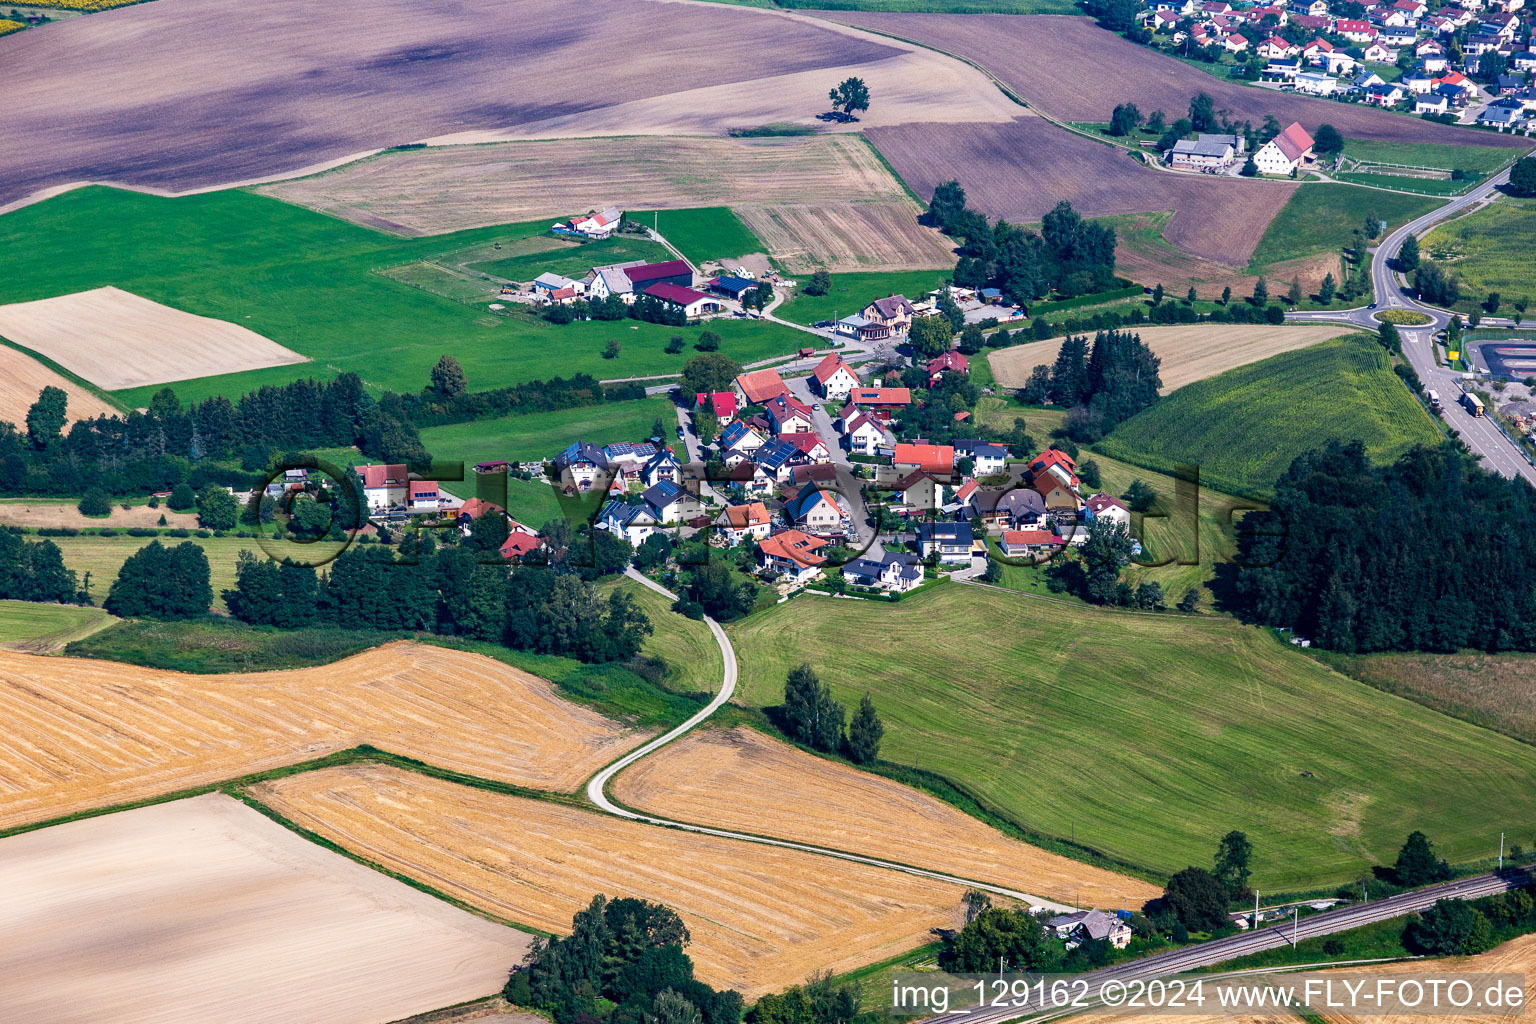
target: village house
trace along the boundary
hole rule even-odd
[[[1331,75],[1345,75],[1352,74],[1359,66],[1359,62],[1348,52],[1336,50],[1320,54],[1317,64],[1322,67]]]
[[[1264,79],[1285,82],[1292,81],[1301,70],[1301,59],[1281,57],[1269,59],[1261,74]],[[1176,150],[1182,143],[1192,143],[1194,140],[1180,140],[1175,145]],[[1193,151],[1193,144],[1181,151],[1187,153]],[[1174,162],[1170,156],[1170,163]]]
[[[762,570],[777,573],[780,577],[795,583],[803,583],[815,577],[826,560],[819,552],[829,542],[794,529],[789,529],[772,534],[759,542],[758,563]]]
[[[491,513],[499,513],[504,518],[508,517],[505,510],[500,506],[481,498],[476,497],[467,500],[455,510],[454,519],[462,534],[468,537],[472,532],[474,521],[484,514]]]
[[[1334,32],[1350,42],[1358,44],[1368,44],[1376,38],[1377,31],[1367,20],[1341,19],[1335,23]]]
[[[1019,486],[1004,490],[980,489],[973,493],[968,504],[967,517],[980,523],[985,530],[998,529],[1002,530],[1043,528],[1050,524],[1043,496],[1031,487]]]
[[[1450,108],[1447,96],[1440,92],[1434,91],[1416,98],[1413,109],[1414,114],[1446,114]]]
[[[636,472],[662,448],[658,439],[653,441],[635,442],[615,442],[603,447],[602,452],[611,469],[621,467],[631,472]]]
[[[1005,557],[1035,561],[1043,561],[1054,557],[1064,548],[1065,542],[1051,530],[1040,528],[1005,530],[1001,535],[999,541],[999,549]]]
[[[910,554],[898,552],[884,552],[880,555],[857,558],[843,567],[842,574],[845,581],[854,586],[874,588],[890,592],[904,593],[920,586],[923,580],[923,568],[919,560]]]
[[[786,393],[788,389],[776,371],[771,369],[761,369],[740,374],[735,379],[733,387],[743,406],[762,406],[777,396]]]
[[[1371,86],[1364,91],[1364,96],[1366,103],[1385,108],[1392,108],[1404,100],[1405,90],[1397,83],[1380,83]]]
[[[890,326],[870,320],[862,315],[853,315],[840,319],[834,326],[834,334],[841,337],[854,339],[862,343],[871,343],[889,339],[894,331]]]
[[[546,302],[566,304],[572,301],[585,291],[585,283],[552,273],[543,273],[533,280],[532,289],[534,296]]]
[[[813,432],[815,428],[811,408],[786,391],[764,404],[765,411],[774,432],[779,435],[801,432]]]
[[[1428,74],[1421,71],[1414,71],[1406,74],[1397,82],[1409,95],[1420,96],[1429,92],[1433,87],[1433,80]]]
[[[1313,139],[1299,124],[1294,122],[1284,130],[1254,152],[1253,159],[1262,174],[1288,174],[1310,160],[1312,156]]]
[[[371,465],[356,466],[356,471],[362,482],[363,492],[370,511],[378,511],[402,505],[406,502],[409,482],[407,467],[403,464]]]
[[[971,439],[972,440],[956,440],[953,445],[954,452],[957,457],[970,458],[972,462],[974,475],[980,477],[993,476],[1005,471],[1008,452],[1005,447],[989,442]]]
[[[970,562],[974,540],[971,524],[967,522],[923,522],[916,525],[916,539],[919,553],[924,560],[935,560],[944,565]]]
[[[650,487],[664,480],[678,484],[682,484],[682,468],[680,460],[670,448],[663,448],[643,464],[640,473],[642,486]]]
[[[831,449],[815,431],[802,431],[777,435],[778,439],[794,447],[804,456],[805,464],[818,465],[831,463]]]
[[[897,443],[892,458],[892,467],[901,473],[918,470],[946,477],[954,473],[954,446],[920,443]]]
[[[814,487],[806,487],[795,497],[785,503],[783,509],[785,517],[792,526],[810,535],[822,537],[841,537],[848,531],[848,515],[833,492]]]
[[[610,468],[609,460],[600,448],[588,442],[578,440],[573,442],[554,458],[555,467],[562,484],[577,491],[588,491],[601,481],[606,487],[606,478]]]
[[[889,444],[889,437],[877,421],[871,416],[862,412],[855,412],[851,419],[841,420],[847,449],[852,453],[868,456],[875,456],[880,448]]]
[[[1065,940],[1068,951],[1088,941],[1105,940],[1116,949],[1125,949],[1132,938],[1132,930],[1129,924],[1117,917],[1095,909],[1075,911],[1050,918],[1045,922],[1046,928],[1058,938]]]
[[[723,462],[729,467],[744,459],[752,459],[764,442],[764,438],[746,424],[739,421],[733,421],[722,430],[719,441],[719,445]]]
[[[893,417],[898,416],[911,405],[911,396],[910,389],[903,387],[859,387],[852,390],[849,396],[849,402],[856,410],[861,409],[881,423],[889,423]],[[846,408],[842,414],[845,419],[849,418],[849,413]]]
[[[771,518],[765,504],[759,500],[743,504],[727,506],[717,519],[717,535],[723,538],[727,545],[734,547],[749,541],[760,541],[771,533]]]
[[[615,207],[608,207],[600,211],[558,222],[551,226],[551,232],[559,235],[574,236],[595,240],[607,239],[617,230],[622,219],[622,213]]]
[[[1294,86],[1295,91],[1310,95],[1323,96],[1329,96],[1338,90],[1339,84],[1337,79],[1325,73],[1319,72],[1305,72],[1295,75]]]
[[[1089,521],[1100,519],[1129,528],[1131,520],[1131,512],[1119,499],[1105,493],[1101,492],[1088,498],[1084,503],[1085,513]]]
[[[903,295],[893,295],[874,300],[859,313],[866,321],[887,327],[895,334],[904,334],[908,331],[915,312],[914,305]]]
[[[846,364],[838,354],[832,353],[821,360],[811,373],[811,379],[817,392],[824,398],[830,401],[845,402],[853,389],[860,386],[861,382],[854,370]]]
[[[1240,53],[1248,49],[1248,41],[1246,37],[1240,33],[1234,32],[1226,37],[1222,43],[1223,48],[1229,52],[1234,53]]]
[[[918,470],[909,473],[891,483],[887,499],[895,513],[906,516],[920,515],[942,510],[945,506],[946,481],[932,474]]]
[[[665,525],[679,523],[698,515],[703,509],[700,500],[675,481],[665,478],[647,489],[641,496],[644,506],[656,522]]]
[[[520,561],[527,555],[544,547],[544,541],[536,533],[523,525],[512,521],[507,538],[498,548],[498,555],[503,559],[515,562]]]
[[[1518,99],[1502,98],[1493,101],[1478,114],[1477,121],[1479,125],[1496,129],[1500,131],[1516,129],[1525,116],[1524,108]]]
[[[969,362],[966,356],[956,351],[950,350],[927,362],[926,369],[930,389],[934,387],[948,371],[965,375],[969,375]]]
[[[1395,51],[1389,48],[1378,40],[1366,46],[1362,52],[1362,58],[1366,63],[1389,64],[1395,63],[1397,55]]]
[[[791,479],[793,469],[797,466],[806,464],[809,460],[797,447],[775,437],[765,441],[755,454],[754,463],[763,474],[775,483],[782,484]]]
[[[653,534],[660,531],[660,524],[650,509],[644,505],[631,505],[616,499],[605,503],[593,527],[606,530],[637,547]]]
[[[408,508],[413,511],[438,511],[450,503],[449,499],[440,491],[437,483],[433,481],[412,479],[408,486]]]
[[[705,392],[696,394],[696,408],[708,408],[720,424],[728,422],[735,416],[737,409],[737,401],[735,393],[730,391],[723,392]]]
[[[1255,47],[1255,53],[1262,58],[1268,59],[1279,58],[1290,58],[1298,56],[1301,48],[1278,36],[1272,36]]]

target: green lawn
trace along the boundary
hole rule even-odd
[[[794,298],[786,302],[775,311],[775,315],[790,321],[809,325],[821,320],[829,320],[856,314],[872,300],[894,294],[902,294],[915,302],[942,285],[949,273],[942,270],[923,271],[857,272],[831,274],[832,287],[825,296],[806,295],[803,289],[810,275],[798,277],[801,288]]]
[[[1524,836],[1536,825],[1536,749],[1353,682],[1286,648],[1263,631],[1218,618],[1109,612],[960,585],[946,585],[893,604],[800,600],[772,607],[730,627],[742,668],[738,702],[776,706],[789,668],[808,660],[845,704],[870,691],[886,725],[883,758],[942,774],[1029,830],[1081,843],[1161,874],[1209,863],[1218,838],[1231,828],[1243,829],[1255,846],[1253,883],[1262,890],[1314,888],[1355,879],[1369,864],[1390,863],[1408,831],[1425,829],[1441,853],[1456,862],[1488,855],[1490,836],[1507,827]]]
[[[1338,180],[1359,184],[1411,192],[1431,196],[1456,196],[1475,185],[1477,181],[1420,178],[1373,172],[1344,172],[1334,175]]]
[[[1500,169],[1516,155],[1516,151],[1509,148],[1466,145],[1450,145],[1346,139],[1344,156],[1357,160],[1418,167],[1429,167],[1447,170],[1464,169],[1477,171],[1487,174]]]
[[[1536,264],[1532,260],[1533,242],[1536,238],[1536,210],[1497,203],[1435,228],[1421,243],[1421,251],[1434,258],[1446,260],[1448,268],[1460,278],[1462,298],[1455,307],[1469,313],[1476,309],[1489,292],[1498,291],[1506,302],[1500,315],[1514,315],[1509,303],[1521,295],[1536,299]]]
[[[1353,243],[1352,232],[1361,225],[1367,212],[1389,222],[1389,230],[1440,205],[1433,199],[1360,189],[1348,185],[1324,183],[1304,183],[1298,188],[1270,224],[1251,257],[1249,272],[1260,273],[1272,263],[1336,252]]]
[[[565,241],[556,249],[524,253],[500,259],[470,264],[471,269],[519,282],[528,282],[544,273],[553,273],[580,279],[594,266],[637,260],[660,262],[671,258],[670,252],[663,246],[641,235],[617,235],[609,239],[587,242]]]
[[[100,608],[0,600],[0,644],[31,650],[51,650],[105,628],[115,620]]]
[[[312,363],[203,378],[172,385],[185,401],[215,394],[237,395],[260,385],[355,370],[372,389],[419,390],[439,356],[450,352],[464,365],[471,388],[483,389],[584,371],[605,378],[675,372],[684,360],[663,351],[675,328],[632,321],[555,326],[522,314],[503,317],[373,272],[475,245],[519,241],[545,231],[547,222],[501,226],[417,239],[399,239],[248,192],[226,191],[169,199],[93,186],[0,217],[0,303],[43,298],[111,284],[187,311],[239,323],[314,359]],[[722,350],[743,363],[793,351],[801,344],[796,331],[762,321],[724,321],[714,328],[724,339]],[[129,405],[144,405],[157,386],[117,393]],[[622,342],[621,357],[608,361],[600,354],[610,338]]]
[[[1296,456],[1333,438],[1363,441],[1372,460],[1389,462],[1416,444],[1438,445],[1443,437],[1424,409],[1392,371],[1386,353],[1370,338],[1354,336],[1279,355],[1183,387],[1120,425],[1097,446],[1111,457],[1169,472],[1182,463],[1198,465],[1203,485],[1234,494],[1260,496],[1271,494],[1274,483]]]
[[[551,412],[524,414],[430,428],[421,431],[423,443],[436,459],[471,463],[496,460],[525,461],[551,459],[574,440],[586,440],[601,445],[622,441],[643,441],[651,435],[655,419],[660,418],[669,437],[677,426],[673,403],[665,396],[633,401],[608,403]]]
[[[627,211],[627,218],[645,225],[657,227],[663,237],[696,264],[706,260],[725,260],[753,253],[767,253],[764,245],[728,207],[708,207],[693,209],[651,211]]]

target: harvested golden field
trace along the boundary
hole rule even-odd
[[[76,384],[25,353],[0,343],[0,419],[24,427],[27,411],[45,387],[56,387],[65,391],[67,396],[67,418],[71,422],[103,415],[115,415],[120,411],[93,392]]]
[[[114,390],[308,361],[303,356],[236,324],[188,313],[113,287],[108,286],[63,296],[0,306],[0,334],[50,359],[103,389]]]
[[[318,846],[228,796],[211,794],[50,827],[0,841],[0,932],[0,1001],[6,1020],[62,1024],[311,1024],[373,1024],[485,996],[498,988],[529,946],[529,935],[476,916]]]
[[[1293,326],[1202,324],[1190,325],[1139,327],[1134,329],[1161,360],[1160,373],[1164,395],[1188,384],[1277,354],[1314,345],[1348,332],[1336,325],[1314,324]],[[1062,339],[1013,346],[989,353],[988,359],[1000,387],[1014,389],[1023,387],[1035,365],[1054,363]]]
[[[780,261],[793,271],[822,265],[835,270],[925,268],[951,263],[950,244],[938,231],[918,224],[919,208],[862,136],[843,134],[749,139],[632,137],[535,141],[440,147],[382,154],[323,174],[264,186],[263,193],[356,222],[420,234],[433,234],[486,225],[559,217],[609,204],[625,209],[674,209],[731,205]]]
[[[680,914],[693,936],[689,950],[702,980],[738,989],[748,998],[801,981],[818,969],[839,973],[896,955],[928,940],[932,928],[962,925],[961,887],[811,854],[639,824],[559,804],[497,794],[381,766],[352,766],[305,773],[252,786],[252,795],[291,820],[371,860],[504,918],[551,931],[568,932],[572,915],[598,893],[637,896],[666,903]]]
[[[0,498],[0,524],[29,528],[156,527],[163,515],[168,527],[197,528],[198,520],[195,512],[176,512],[163,505],[157,509],[138,503],[125,510],[119,504],[114,505],[110,516],[98,518],[84,516],[79,510],[76,501],[65,499],[31,498]],[[147,544],[150,538],[141,538],[142,544]],[[249,546],[256,547],[253,540]]]
[[[558,696],[548,682],[480,655],[403,642],[387,645],[327,666],[299,670],[221,675],[188,675],[100,661],[0,653],[0,819],[0,829],[177,791],[317,757],[364,743],[463,772],[533,787],[568,791],[643,736]]]
[[[699,730],[629,767],[614,780],[612,794],[630,807],[685,821],[806,842],[949,873],[1054,899],[1105,907],[1138,906],[1161,891],[1148,883],[1078,862],[1011,839],[944,802],[890,780],[809,754],[742,726],[732,730]]]

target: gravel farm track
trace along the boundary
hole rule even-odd
[[[1169,242],[1195,255],[1231,266],[1245,265],[1269,223],[1294,191],[1296,184],[1286,181],[1258,181],[1161,172],[1138,165],[1127,152],[1066,131],[1037,116],[1024,116],[1004,124],[913,124],[869,129],[867,135],[900,176],[920,195],[931,195],[936,184],[953,178],[960,180],[971,207],[1018,224],[1036,222],[1062,199],[1070,200],[1080,214],[1092,216],[1174,210],[1164,234]]]
[[[1327,121],[1347,137],[1388,141],[1518,147],[1530,144],[1518,137],[1443,125],[1364,106],[1260,89],[1221,79],[1102,29],[1087,17],[1048,15],[877,13],[821,12],[822,17],[924,44],[967,59],[984,68],[1029,103],[1061,121],[1107,122],[1114,105],[1132,101],[1145,113],[1164,109],[1170,122],[1186,110],[1192,95],[1203,90],[1236,120],[1250,120],[1257,128],[1270,113],[1282,122],[1299,121],[1310,130]]]

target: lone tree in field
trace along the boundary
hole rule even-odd
[[[1269,295],[1266,278],[1260,275],[1255,285],[1252,294],[1252,301],[1255,306],[1262,307],[1268,304]]]
[[[1319,299],[1324,303],[1331,303],[1337,293],[1337,287],[1333,274],[1329,272],[1322,281],[1318,295]]]
[[[1416,830],[1409,835],[1399,853],[1394,866],[1394,876],[1398,884],[1407,887],[1415,887],[1446,880],[1451,876],[1450,867],[1444,859],[1436,859],[1432,845],[1424,832]]]
[[[1511,193],[1518,196],[1536,196],[1536,157],[1527,157],[1519,160],[1511,167],[1508,188]]]
[[[1403,243],[1399,251],[1397,259],[1398,268],[1401,272],[1408,273],[1418,269],[1421,257],[1419,245],[1416,237],[1410,234]]]
[[[862,78],[850,77],[828,92],[835,109],[839,109],[845,114],[851,115],[855,111],[865,111],[869,108],[870,94],[867,86]]]
[[[1231,900],[1245,899],[1251,893],[1248,884],[1253,846],[1244,833],[1233,829],[1223,837],[1219,844],[1214,860],[1213,875],[1226,889]]]
[[[444,354],[439,360],[430,373],[430,387],[435,394],[445,399],[454,398],[467,392],[467,378],[461,365],[455,357]]]
[[[817,270],[812,274],[810,279],[802,290],[806,295],[821,296],[828,294],[832,286],[832,278],[827,270]]]
[[[928,217],[933,225],[945,230],[951,229],[958,217],[966,211],[966,197],[964,189],[957,180],[951,179],[936,186],[929,206]]]

